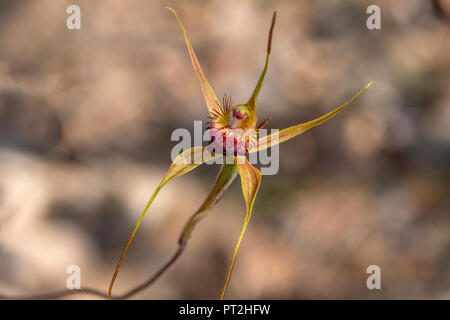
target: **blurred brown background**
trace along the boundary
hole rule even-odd
[[[170,4],[180,14],[205,72],[217,95],[232,94],[235,104],[247,101],[263,66],[268,29],[273,10],[278,12],[269,70],[259,98],[259,119],[273,116],[268,128],[282,128],[312,119],[341,104],[371,80],[376,82],[351,107],[322,127],[316,128],[280,146],[280,172],[275,176],[264,176],[251,221],[239,254],[227,298],[274,299],[347,298],[355,299],[450,298],[450,170],[450,72],[449,1],[402,0],[240,1],[53,1],[1,0],[0,11],[0,292],[11,294],[35,293],[65,287],[67,265],[78,264],[82,271],[82,285],[106,289],[118,258],[142,208],[170,165],[171,133],[175,128],[193,129],[193,120],[206,120],[206,108],[176,19],[163,7]],[[246,213],[238,180],[197,229],[184,256],[159,282],[136,298],[167,299],[217,298]],[[153,205],[128,253],[114,290],[121,293],[145,279],[172,255],[182,226],[206,196],[219,167],[204,166],[168,184]],[[66,29],[66,7],[72,3],[81,6],[82,30]],[[381,6],[382,30],[366,29],[366,7],[372,3]],[[366,267],[373,264],[381,266],[381,290],[368,291]]]

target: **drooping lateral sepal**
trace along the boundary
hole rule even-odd
[[[223,155],[218,155],[211,153],[204,147],[198,146],[189,149],[181,153],[175,158],[166,175],[162,181],[155,190],[139,218],[124,249],[118,262],[109,287],[108,296],[110,299],[112,292],[112,288],[123,260],[130,245],[143,219],[152,203],[163,186],[171,180],[184,174],[194,169],[202,164]]]
[[[223,299],[233,269],[238,251],[244,235],[248,224],[250,220],[255,197],[259,188],[261,180],[261,175],[258,169],[253,166],[245,157],[236,157],[236,166],[241,179],[241,182],[243,194],[246,205],[246,215],[242,229],[229,267],[224,285],[220,295],[220,299]]]

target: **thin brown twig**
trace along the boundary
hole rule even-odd
[[[11,296],[2,294],[0,294],[0,299],[11,300],[50,300],[60,298],[71,295],[84,294],[89,294],[103,298],[108,299],[108,294],[99,290],[91,288],[82,288],[80,289],[68,289],[49,292],[45,293],[26,295]],[[175,263],[184,251],[185,247],[184,245],[180,245],[178,249],[169,261],[160,268],[157,272],[144,282],[125,293],[120,295],[115,295],[111,296],[111,299],[116,300],[121,300],[129,298],[140,292],[150,286],[164,273]]]

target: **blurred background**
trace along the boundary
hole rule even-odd
[[[264,177],[238,258],[226,298],[245,299],[355,299],[450,298],[450,40],[450,1],[401,0],[239,1],[175,1],[113,0],[103,1],[3,0],[0,4],[0,293],[27,294],[65,288],[68,265],[80,265],[83,285],[106,290],[118,258],[144,205],[170,166],[171,132],[178,127],[193,130],[193,120],[207,120],[206,108],[179,27],[166,5],[174,7],[182,18],[202,66],[218,97],[231,93],[234,103],[245,103],[254,87],[264,63],[267,35],[273,10],[278,11],[269,70],[258,101],[260,120],[272,115],[268,128],[282,128],[312,119],[342,104],[372,79],[376,83],[346,110],[331,121],[281,145],[279,174]],[[218,205],[197,228],[183,257],[153,286],[135,297],[148,299],[217,299],[246,211],[238,179]],[[115,293],[126,291],[155,272],[175,251],[177,238],[186,220],[199,207],[213,183],[218,167],[206,165],[168,184],[155,201],[127,255],[115,286]],[[72,3],[81,6],[81,30],[66,29],[66,7]],[[372,3],[381,7],[381,30],[368,30],[366,8]],[[367,266],[378,265],[381,269],[381,290],[367,290]]]

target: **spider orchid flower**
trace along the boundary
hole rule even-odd
[[[163,180],[157,187],[140,216],[119,260],[109,287],[108,297],[111,298],[112,288],[122,262],[134,236],[142,220],[159,191],[171,180],[187,173],[202,164],[219,157],[233,159],[231,163],[226,162],[222,165],[212,189],[204,202],[197,211],[193,214],[184,227],[178,241],[179,249],[169,263],[157,273],[157,277],[162,274],[184,249],[194,228],[216,204],[220,199],[223,193],[239,174],[246,207],[246,214],[243,226],[235,248],[220,296],[222,300],[229,282],[239,248],[251,216],[253,204],[261,182],[261,173],[247,160],[246,155],[268,148],[290,139],[310,129],[326,122],[340,112],[373,83],[368,84],[347,102],[328,113],[311,121],[295,125],[263,137],[259,137],[259,130],[267,124],[270,117],[257,126],[258,119],[256,113],[257,108],[256,101],[267,71],[271,50],[272,35],[276,18],[276,12],[274,12],[269,33],[266,58],[264,67],[254,90],[247,102],[243,104],[233,105],[229,96],[225,95],[221,106],[199,63],[184,27],[177,13],[171,8],[167,8],[174,14],[182,30],[194,71],[198,77],[205,102],[209,112],[210,121],[207,129],[210,131],[211,138],[209,146],[197,146],[181,153],[173,162]],[[157,278],[153,277],[146,285]]]

